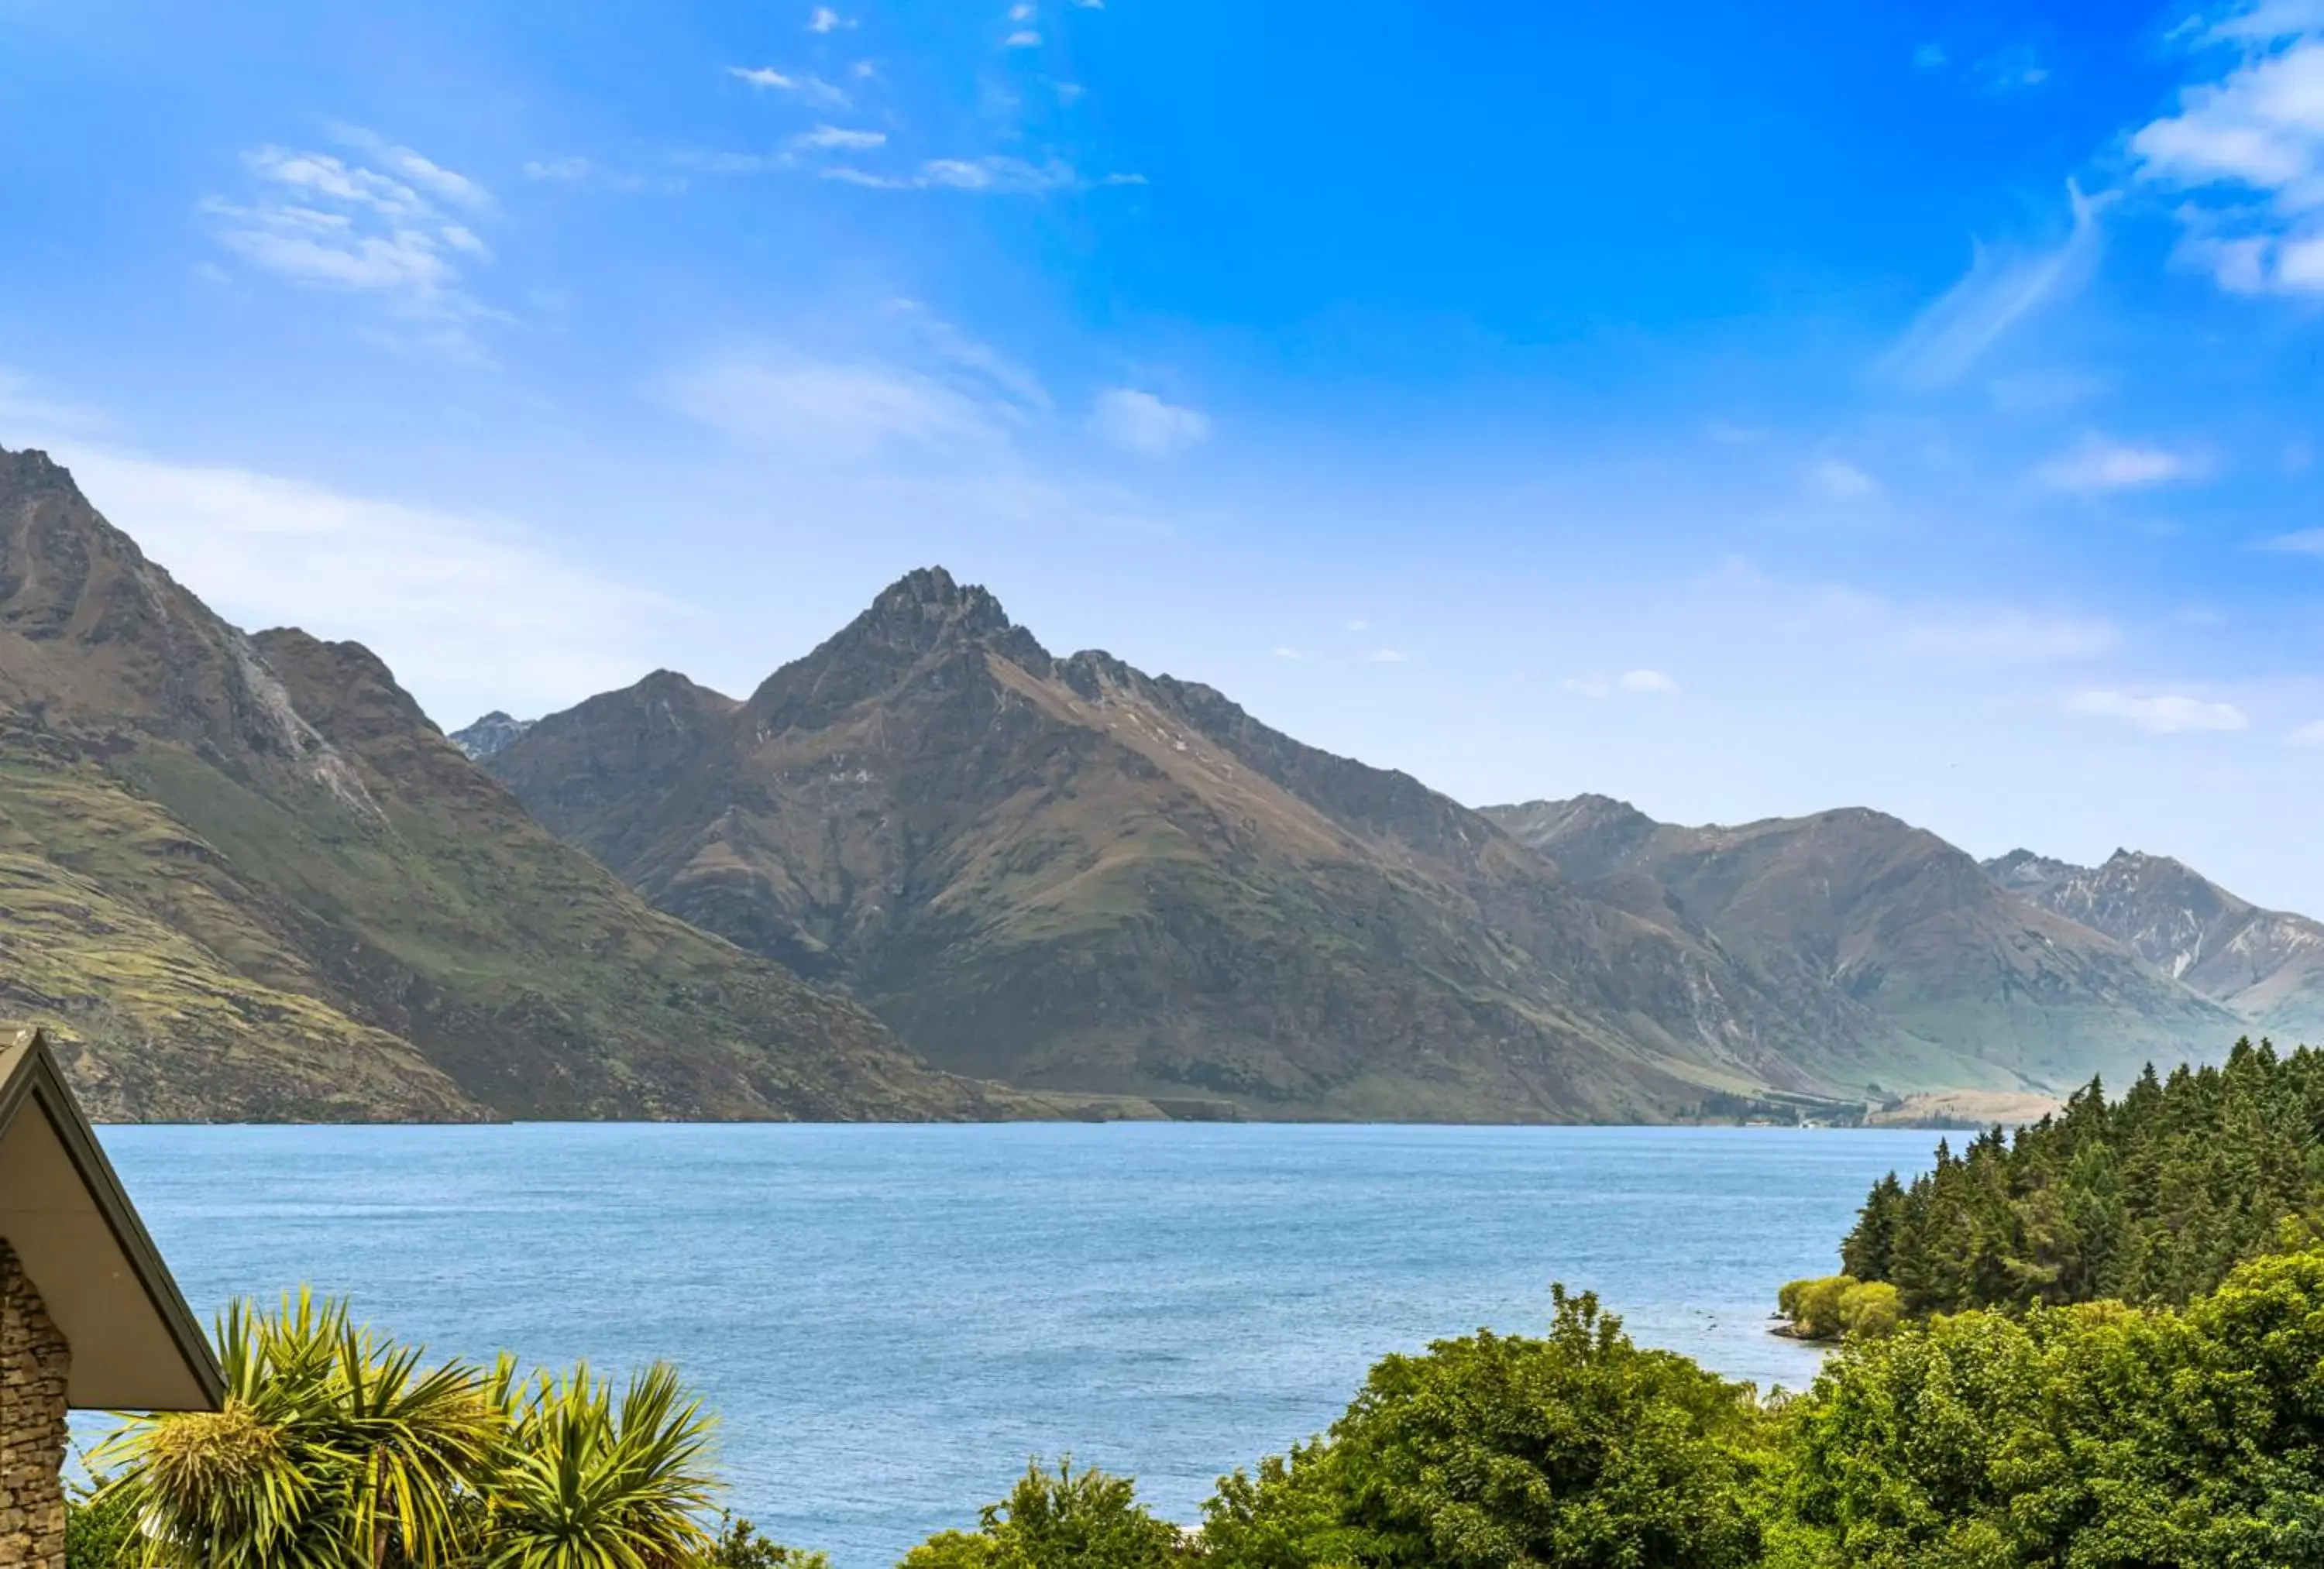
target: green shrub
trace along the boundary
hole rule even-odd
[[[1826,1340],[1838,1338],[1846,1327],[1841,1307],[1846,1294],[1859,1283],[1847,1275],[1794,1280],[1779,1290],[1778,1308],[1790,1319],[1794,1333],[1805,1339]]]
[[[1902,1304],[1896,1287],[1886,1282],[1854,1282],[1840,1293],[1837,1309],[1842,1333],[1849,1339],[1879,1338],[1895,1333],[1902,1321]]]
[[[722,1514],[718,1531],[711,1547],[697,1561],[697,1569],[830,1569],[829,1558],[825,1553],[804,1551],[778,1544],[760,1536],[751,1521]]]
[[[1134,1482],[1090,1467],[1075,1472],[1066,1456],[1052,1473],[1033,1462],[1005,1499],[982,1508],[977,1532],[943,1531],[911,1549],[901,1562],[905,1569],[1161,1569],[1178,1553],[1177,1528],[1155,1517],[1136,1500]]]
[[[132,1501],[121,1491],[106,1490],[100,1477],[92,1487],[73,1490],[67,1498],[66,1569],[118,1569],[129,1561],[128,1549],[135,1536],[135,1516]]]
[[[1309,1569],[1358,1563],[1381,1569],[1621,1569],[1655,1564],[1728,1569],[1757,1562],[1761,1535],[1747,1502],[1764,1423],[1749,1386],[1727,1382],[1677,1354],[1638,1348],[1591,1297],[1556,1290],[1551,1332],[1541,1339],[1480,1333],[1433,1345],[1425,1355],[1387,1357],[1324,1441],[1226,1480],[1205,1510],[1205,1560],[1227,1569]]]

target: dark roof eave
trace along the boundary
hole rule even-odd
[[[0,1047],[0,1132],[5,1132],[29,1100],[45,1115],[122,1251],[148,1300],[170,1335],[213,1410],[223,1405],[226,1389],[214,1351],[138,1215],[64,1078],[43,1033],[36,1028]]]

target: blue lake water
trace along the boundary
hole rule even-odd
[[[881,1569],[933,1529],[967,1524],[1038,1453],[1133,1473],[1161,1513],[1192,1522],[1218,1475],[1326,1427],[1379,1355],[1474,1329],[1537,1330],[1553,1279],[1598,1292],[1640,1341],[1684,1352],[1730,1375],[1798,1388],[1813,1377],[1817,1353],[1766,1334],[1766,1316],[1783,1280],[1836,1269],[1835,1247],[1872,1179],[1927,1164],[1936,1135],[1893,1131],[1152,1124],[973,1125],[525,1125],[478,1128],[107,1128],[103,1142],[198,1311],[305,1282],[353,1298],[360,1317],[438,1351],[622,1369],[670,1359],[723,1417],[720,1452],[733,1508],[780,1539],[832,1551],[838,1569]]]

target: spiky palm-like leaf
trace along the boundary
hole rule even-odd
[[[490,1569],[676,1569],[712,1545],[700,1524],[715,1488],[707,1471],[712,1422],[686,1393],[672,1369],[659,1363],[634,1377],[616,1400],[611,1383],[594,1381],[585,1363],[566,1379],[542,1378],[532,1386],[517,1413],[501,1468],[491,1482]]]
[[[419,1350],[394,1346],[350,1319],[345,1304],[301,1291],[268,1316],[237,1303],[227,1309],[215,1330],[228,1392],[221,1411],[133,1418],[92,1459],[118,1470],[112,1485],[135,1501],[146,1562],[173,1569],[378,1569],[390,1564],[437,1569],[459,1556],[456,1501],[501,1441],[504,1418],[487,1398],[484,1374],[459,1363],[422,1370]]]

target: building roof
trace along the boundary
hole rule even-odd
[[[217,1409],[225,1389],[215,1355],[72,1094],[42,1033],[37,1030],[0,1026],[0,1237],[10,1244],[72,1351],[67,1402],[75,1408],[134,1410]]]

